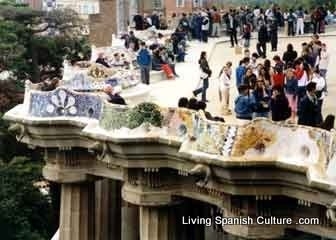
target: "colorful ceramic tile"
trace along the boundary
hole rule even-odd
[[[36,117],[58,117],[62,116],[73,117],[85,117],[99,119],[101,114],[102,108],[102,102],[101,97],[90,94],[86,94],[76,93],[63,88],[57,88],[56,90],[48,92],[34,91],[31,92],[29,107],[29,115]]]

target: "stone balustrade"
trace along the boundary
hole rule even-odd
[[[62,183],[61,218],[60,232],[61,240],[84,239],[109,239],[116,230],[111,231],[102,226],[105,221],[122,223],[120,235],[125,240],[135,240],[138,236],[142,240],[181,239],[194,239],[194,235],[205,235],[196,233],[202,226],[188,226],[182,223],[182,210],[176,211],[179,207],[186,210],[188,203],[203,202],[197,208],[185,211],[185,218],[199,209],[219,208],[211,217],[250,217],[255,220],[258,216],[265,217],[275,216],[296,219],[303,217],[319,218],[319,222],[308,226],[294,224],[274,225],[242,224],[219,226],[214,226],[215,231],[224,231],[234,235],[254,239],[274,239],[284,235],[286,229],[294,229],[330,238],[336,237],[335,216],[336,180],[335,133],[308,127],[278,123],[265,119],[257,119],[245,124],[227,124],[206,120],[204,113],[176,108],[163,108],[151,103],[144,103],[134,106],[116,106],[105,102],[93,93],[78,93],[62,88],[49,92],[31,90],[26,94],[25,104],[17,106],[5,114],[4,118],[10,122],[10,128],[17,136],[18,140],[36,148],[44,149],[46,164],[43,170],[44,177],[48,180]],[[102,229],[99,235],[92,226],[91,212],[95,212],[96,229]],[[113,211],[108,212],[106,208],[113,203]],[[105,179],[111,183],[102,184],[101,179]],[[139,222],[135,218],[129,216],[139,216]],[[183,237],[177,238],[178,232]],[[93,198],[99,199],[95,204]],[[113,196],[105,192],[113,192]]]

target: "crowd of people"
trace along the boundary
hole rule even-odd
[[[218,37],[225,33],[229,34],[233,46],[239,42],[237,36],[238,32],[245,40],[248,40],[252,31],[259,31],[260,27],[265,27],[268,34],[268,38],[274,37],[273,33],[278,32],[278,28],[282,28],[288,36],[297,34],[312,33],[316,34],[325,32],[325,25],[331,22],[330,17],[332,14],[326,7],[320,6],[310,9],[303,9],[301,6],[296,9],[282,9],[276,4],[271,4],[269,8],[264,9],[258,6],[253,8],[246,6],[242,6],[236,9],[218,9],[214,7],[206,9],[201,9],[188,13],[183,13],[179,15],[174,13],[168,18],[155,12],[152,14],[138,14],[134,16],[132,26],[137,30],[142,30],[153,27],[157,29],[169,29],[176,30],[179,26],[186,33],[189,39],[198,39],[207,43],[208,37]]]
[[[264,10],[258,7],[252,9],[246,8],[234,9],[224,12],[215,8],[205,9],[189,14],[184,14],[179,18],[175,13],[169,21],[164,18],[155,14],[135,17],[135,29],[140,30],[154,26],[158,29],[173,28],[174,32],[171,37],[162,41],[157,41],[150,45],[137,39],[132,31],[125,37],[125,47],[137,53],[137,63],[141,71],[141,78],[144,83],[149,84],[150,70],[162,70],[167,74],[167,78],[172,78],[177,76],[174,63],[178,61],[184,61],[186,42],[192,39],[197,39],[206,42],[209,36],[216,37],[220,36],[223,23],[230,38],[232,47],[238,44],[238,33],[242,38],[245,49],[243,58],[235,70],[235,85],[239,95],[234,101],[234,113],[237,119],[251,120],[257,117],[270,118],[274,121],[285,121],[313,127],[320,127],[330,130],[330,126],[333,126],[334,116],[329,114],[324,122],[322,114],[323,102],[328,93],[327,84],[330,55],[326,44],[322,42],[317,33],[324,32],[327,14],[326,10],[322,7],[317,7],[309,12],[301,8],[282,11],[275,4],[268,9]],[[211,120],[224,121],[222,117],[212,117],[210,113],[206,111],[207,93],[209,86],[209,80],[213,74],[208,62],[206,52],[202,52],[199,59],[200,77],[198,87],[193,91],[194,99],[181,98],[177,106],[197,110],[203,110],[207,118]],[[311,31],[315,33],[311,41],[302,43],[301,49],[294,49],[293,44],[288,44],[286,51],[280,55],[276,55],[271,59],[267,59],[266,44],[270,42],[272,51],[277,51],[278,33],[279,27],[283,27],[289,35],[302,34]],[[226,62],[218,75],[218,91],[222,115],[232,114],[230,107],[230,89],[234,84],[233,78],[232,62]],[[257,41],[256,52],[250,53],[250,45],[251,33],[257,31]],[[196,100],[201,93],[201,101]],[[163,38],[158,35],[157,39]]]
[[[274,121],[286,121],[303,125],[318,127],[323,123],[322,110],[324,98],[327,96],[327,72],[330,56],[327,45],[320,40],[319,35],[314,34],[311,41],[302,43],[301,49],[295,50],[292,44],[288,44],[287,49],[282,56],[275,55],[271,61],[267,59],[261,61],[257,58],[263,57],[254,52],[250,57],[246,56],[240,61],[239,65],[236,69],[236,87],[239,94],[234,103],[234,109],[237,119],[251,120],[256,117],[269,117]],[[229,87],[231,79],[231,70],[227,63],[221,72],[219,79],[222,85],[226,85]],[[226,98],[221,102],[225,113],[227,113],[228,104],[227,93],[225,93]]]
[[[333,128],[335,119],[334,115],[328,115],[323,121],[322,110],[324,99],[327,95],[327,70],[330,59],[330,55],[326,45],[320,40],[319,35],[314,34],[310,43],[303,42],[301,49],[295,50],[292,44],[288,44],[287,49],[282,56],[275,55],[271,61],[267,59],[263,60],[257,53],[252,53],[251,56],[245,56],[240,62],[236,70],[236,81],[235,85],[239,94],[234,101],[234,111],[236,119],[247,120],[251,120],[258,117],[268,118],[278,122],[296,123],[307,126],[318,127],[328,130]],[[212,72],[207,61],[206,52],[202,52],[199,59],[200,77],[200,87],[193,91],[194,98],[189,100],[185,98],[180,99],[178,106],[204,111],[206,117],[210,120],[218,120],[219,117],[213,118],[210,113],[206,111],[206,92],[209,86],[209,82]],[[233,85],[232,66],[232,62],[226,62],[220,72],[218,78],[218,86],[221,109],[223,115],[229,115],[232,113],[229,107],[230,103],[230,89]],[[199,93],[202,93],[202,100],[195,105],[196,98]],[[225,121],[221,117],[219,121]]]

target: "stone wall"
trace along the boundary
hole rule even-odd
[[[110,46],[112,42],[112,34],[117,32],[117,23],[116,19],[117,17],[116,6],[117,0],[100,0],[100,14],[90,15],[90,39],[91,43],[97,47]]]
[[[187,13],[192,12],[193,6],[192,1],[185,0],[184,2],[184,6],[182,7],[177,7],[177,1],[175,0],[164,0],[165,8],[165,13],[168,18],[173,14],[171,13],[183,13],[183,12]]]

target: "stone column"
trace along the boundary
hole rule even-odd
[[[118,240],[122,239],[121,238],[121,200],[122,202],[121,195],[121,182],[119,181],[113,180],[109,180],[109,183],[108,190],[105,194],[109,195],[110,200],[108,209],[109,213],[109,222],[107,223],[109,226],[109,239]]]
[[[168,209],[163,207],[155,207],[141,206],[140,209],[140,240],[169,240],[168,217]]]
[[[121,239],[124,240],[138,240],[139,238],[139,207],[130,203],[123,201],[122,204],[122,222]]]
[[[106,179],[95,182],[95,195],[96,193],[95,201],[95,226],[96,224],[95,233],[95,240],[111,240],[109,239],[117,240],[121,239],[121,203],[120,182],[113,180],[107,179]]]
[[[61,197],[60,222],[60,240],[94,240],[94,183],[90,182],[84,183],[62,184]]]

